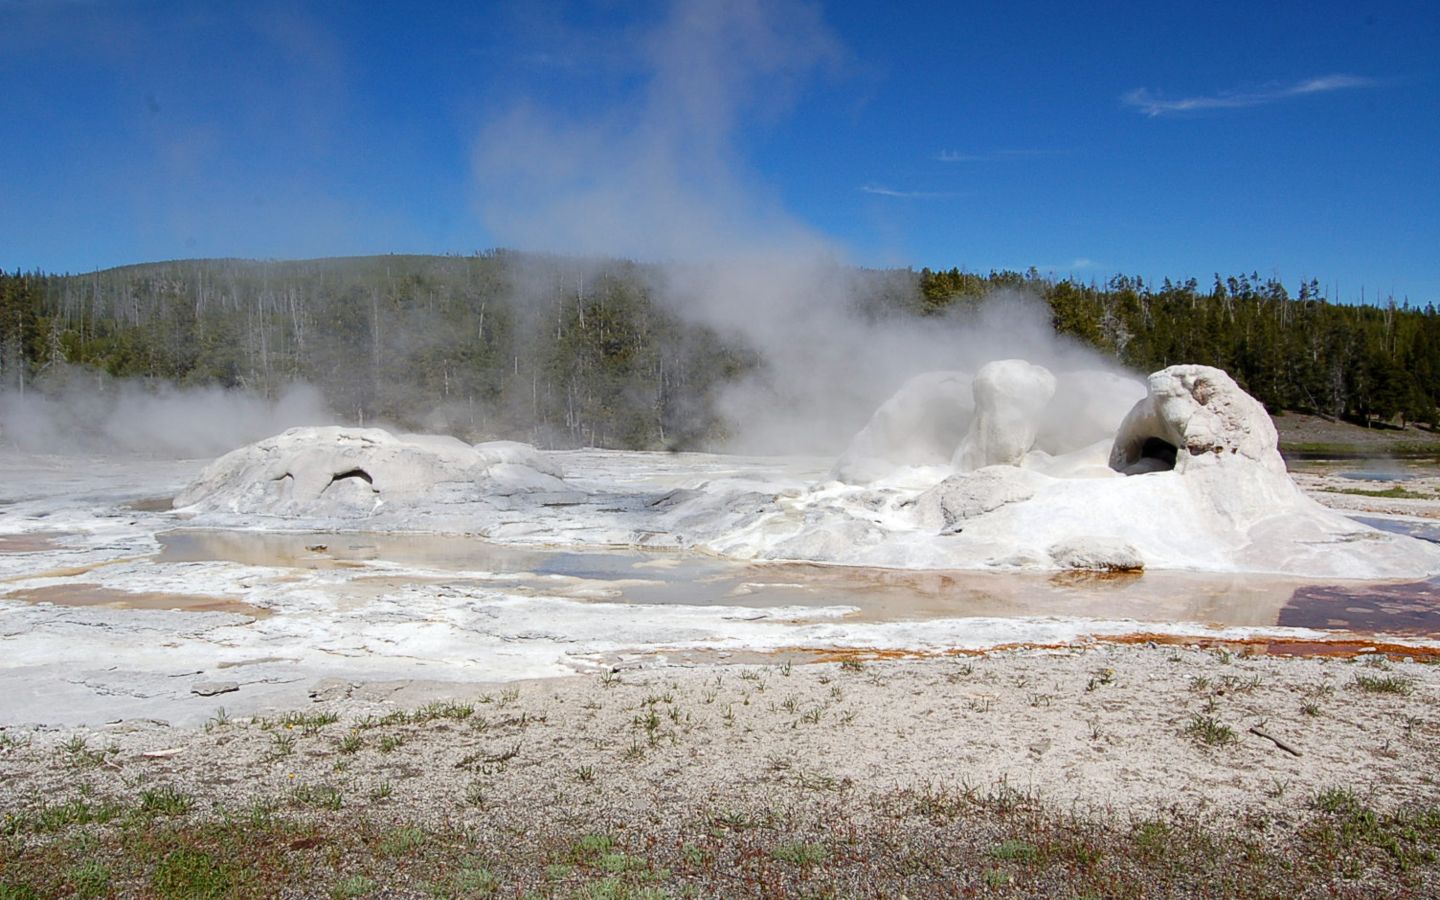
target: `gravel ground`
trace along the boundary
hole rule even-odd
[[[151,722],[122,722],[97,730],[0,731],[0,813],[13,817],[81,794],[123,799],[164,785],[194,799],[196,811],[273,800],[299,806],[337,803],[433,824],[491,818],[503,811],[522,818],[540,806],[559,816],[641,817],[695,802],[721,802],[752,811],[788,794],[879,793],[928,785],[1017,790],[1057,807],[1108,815],[1176,807],[1233,815],[1256,811],[1283,818],[1299,799],[1337,785],[1358,792],[1379,808],[1440,799],[1440,727],[1432,713],[1440,694],[1440,667],[1420,661],[1278,657],[1195,647],[1100,644],[1072,650],[996,652],[977,657],[790,665],[665,668],[506,685],[484,693],[435,685],[330,685],[312,706],[272,720],[227,720],[222,712],[206,729],[179,729]]]

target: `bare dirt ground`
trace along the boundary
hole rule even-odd
[[[219,895],[269,892],[266,871],[286,871],[285,888],[298,895],[437,894],[601,896],[926,895],[980,891],[1153,893],[1188,893],[1208,867],[1223,866],[1237,893],[1424,890],[1436,884],[1440,829],[1413,831],[1440,822],[1440,668],[1426,657],[1282,658],[1217,647],[1100,644],[1058,651],[1018,650],[947,659],[663,668],[497,686],[482,693],[424,684],[318,685],[312,706],[271,720],[231,720],[220,710],[204,730],[130,721],[91,731],[0,731],[0,886],[76,893],[103,874],[107,892],[183,896],[219,884]],[[252,860],[243,871],[226,869],[215,842],[260,842],[234,857]],[[1315,854],[1318,840],[1333,861],[1299,877],[1287,866]],[[1153,867],[1132,868],[1138,842],[1159,842]],[[79,847],[106,870],[87,870]]]

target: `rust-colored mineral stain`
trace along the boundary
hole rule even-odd
[[[162,592],[135,592],[113,589],[94,584],[79,583],[75,584],[55,585],[13,591],[4,595],[5,599],[37,604],[44,603],[72,607],[99,607],[136,610],[169,610],[185,612],[215,612],[242,615],[256,619],[267,618],[271,613],[267,609],[230,598]]]
[[[1418,661],[1440,663],[1440,647],[1421,647],[1383,642],[1351,641],[1320,642],[1295,640],[1291,641],[1270,641],[1265,646],[1265,651],[1271,655],[1282,656],[1326,656],[1344,658],[1352,658],[1364,655],[1380,655],[1393,659],[1411,658]]]
[[[1320,657],[1350,658],[1366,655],[1380,655],[1396,660],[1408,657],[1417,661],[1440,663],[1440,646],[1416,646],[1391,642],[1358,640],[1352,637],[1330,641],[1260,637],[1240,639],[1139,632],[1125,635],[1087,636],[1073,642],[1051,643],[1012,642],[984,648],[952,648],[938,651],[865,648],[788,647],[773,652],[778,655],[807,655],[812,662],[876,661],[984,656],[988,654],[1015,651],[1060,651],[1080,649],[1098,644],[1188,646],[1206,650],[1226,650],[1240,656],[1268,655],[1290,657]]]
[[[1322,640],[1263,637],[1247,638],[1210,638],[1201,636],[1145,633],[1135,633],[1128,635],[1095,638],[1095,642],[1133,645],[1149,643],[1174,646],[1191,646],[1206,650],[1224,649],[1239,655],[1265,655],[1302,657],[1319,656],[1349,658],[1373,653],[1395,658],[1410,657],[1417,660],[1440,660],[1440,646],[1418,646],[1381,641],[1368,641],[1347,636],[1333,640]]]

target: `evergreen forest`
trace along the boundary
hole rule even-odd
[[[728,425],[710,403],[719,386],[764,363],[742,340],[681,318],[658,298],[654,267],[621,260],[582,260],[497,251],[469,256],[383,256],[299,261],[195,260],[135,265],[74,276],[0,270],[0,387],[8,391],[51,391],[79,379],[131,379],[237,387],[272,396],[294,381],[314,384],[337,414],[354,423],[380,421],[474,438],[513,437],[552,447],[678,448],[703,446],[725,435]],[[1032,295],[1047,304],[1055,329],[1143,373],[1181,362],[1222,367],[1273,412],[1300,411],[1366,424],[1415,422],[1435,428],[1440,404],[1440,316],[1433,305],[1356,305],[1328,301],[1313,280],[1292,293],[1279,281],[1252,274],[1156,284],[1120,275],[1103,284],[1046,278],[1035,271],[854,270],[845,302],[861,317],[945,317],[997,296]]]

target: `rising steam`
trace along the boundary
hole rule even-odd
[[[991,360],[1022,356],[1056,371],[1114,367],[1097,354],[1056,338],[1042,303],[1017,293],[991,298],[978,312],[944,321],[900,319],[879,322],[857,311],[861,273],[846,264],[844,249],[806,226],[773,201],[773,192],[751,175],[739,149],[737,130],[742,121],[765,115],[820,71],[834,67],[844,53],[816,9],[804,3],[751,0],[727,4],[680,0],[632,48],[644,81],[637,105],[605,110],[581,123],[528,102],[517,105],[483,130],[474,155],[481,209],[490,229],[503,243],[524,249],[630,257],[661,264],[654,291],[664,306],[756,351],[764,364],[756,374],[725,389],[719,408],[738,432],[729,449],[759,452],[836,452],[887,396],[911,375],[934,369],[974,370]]]
[[[273,400],[240,391],[211,386],[188,387],[82,375],[77,369],[68,378],[24,392],[0,392],[0,447],[36,453],[99,455],[139,455],[178,458],[209,458],[296,425],[333,422],[318,390],[304,385],[291,385]]]

